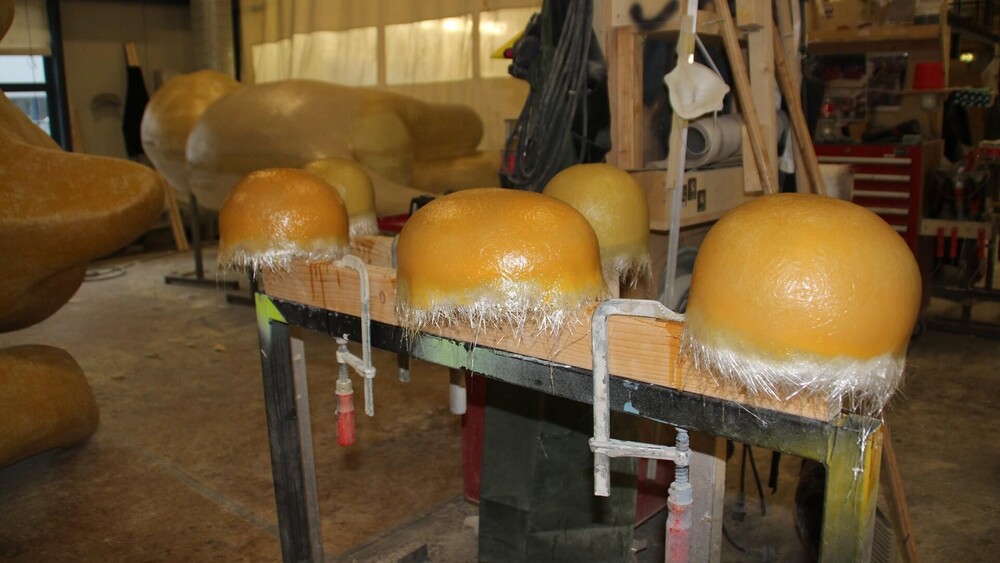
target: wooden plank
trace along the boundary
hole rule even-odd
[[[802,167],[797,170],[804,170],[812,190],[821,195],[827,195],[827,189],[822,175],[819,170],[818,163],[807,122],[800,102],[799,91],[794,82],[785,60],[783,47],[779,35],[773,34],[773,53],[778,81],[787,105],[796,150],[802,159]]]
[[[801,65],[799,51],[799,46],[801,25],[800,6],[798,0],[776,0],[774,4],[776,27],[776,36],[783,46],[784,50],[784,59],[792,86],[793,93],[801,109]],[[800,193],[809,193],[811,189],[807,175],[801,173],[805,166],[801,149],[797,140],[793,145],[794,166],[797,172],[795,176],[796,184],[796,191]],[[803,142],[812,143],[811,131],[806,127],[807,135],[803,138]],[[792,135],[797,139],[803,136],[793,130]],[[787,94],[783,94],[787,98],[791,96]],[[780,64],[776,59],[776,66]]]
[[[133,67],[140,66],[139,59],[136,50],[135,44],[132,42],[125,42],[123,45],[126,61],[127,65]]]
[[[752,153],[745,148],[751,146],[751,141],[745,122],[741,127],[741,146],[743,149],[740,157],[742,160],[742,167],[744,178],[744,190],[748,193],[756,195],[764,193],[764,189],[761,180],[761,176]]]
[[[770,180],[760,182],[766,193],[778,191],[777,116],[775,74],[775,64],[772,45],[774,32],[771,9],[771,0],[748,0],[736,5],[751,8],[746,15],[752,21],[744,21],[754,25],[756,30],[747,34],[748,55],[747,60],[747,69],[753,102],[758,111],[757,123],[760,127],[761,141],[765,150],[765,157],[772,166],[762,169],[756,161],[758,173],[768,174]],[[744,149],[744,159],[750,156]],[[769,183],[772,187],[771,192],[768,187]]]
[[[951,61],[950,53],[952,40],[948,16],[950,2],[941,1],[940,6],[939,21],[940,29],[940,42],[939,46],[940,58],[942,63],[944,78],[944,84],[951,84],[951,75],[950,71]],[[941,117],[935,116],[935,120],[939,122]],[[959,40],[956,38],[956,46]]]
[[[612,148],[608,155],[608,162],[622,168],[637,168],[642,166],[643,155],[642,52],[640,37],[627,27],[619,27],[611,29],[609,44],[609,91],[611,114]]]
[[[906,563],[918,563],[919,559],[901,475],[890,433],[888,424],[883,425],[884,432],[882,456],[882,463],[885,470],[883,477],[886,487],[886,494],[896,534],[895,534]]]
[[[691,455],[689,477],[693,492],[693,502],[690,510],[693,520],[698,524],[691,528],[690,550],[688,554],[688,561],[720,562],[722,547],[726,464],[726,439],[695,432],[690,434],[691,444]]]
[[[942,30],[941,25],[933,24],[928,25],[886,26],[874,26],[846,29],[810,29],[808,39],[810,48],[824,46],[837,46],[838,50],[848,45],[863,45],[866,49],[877,48],[890,51],[894,48],[884,43],[904,41],[909,42],[937,42],[941,40]]]
[[[394,237],[384,236],[357,236],[352,239],[350,245],[351,253],[363,260],[366,264],[385,267],[393,267],[392,256],[392,249]]]
[[[174,190],[164,182],[164,199],[173,237],[178,251],[185,251],[189,249],[189,245],[177,202]]]
[[[680,341],[683,325],[679,323],[635,318],[613,317],[609,322],[611,373],[626,378],[729,401],[750,407],[765,408],[829,422],[839,411],[838,406],[816,397],[795,397],[787,401],[747,394],[746,390],[732,385],[720,385],[710,373],[696,370],[680,356]],[[360,281],[358,273],[330,262],[311,264],[300,262],[293,264],[293,274],[264,272],[261,281],[266,294],[274,297],[360,317]],[[536,336],[531,326],[525,328],[524,338],[513,338],[508,330],[475,331],[465,326],[426,327],[425,333],[585,369],[592,370],[589,316],[581,325],[566,328],[556,337],[545,335]],[[369,266],[371,300],[370,305],[371,318],[375,321],[399,326],[395,311],[396,270],[379,266]]]
[[[715,5],[722,19],[722,33],[725,49],[731,66],[737,98],[744,118],[744,123],[749,142],[744,145],[744,154],[749,144],[760,181],[766,193],[777,193],[776,174],[773,165],[774,159],[770,159],[763,132],[760,127],[760,120],[754,100],[746,67],[731,14],[726,2],[719,2]],[[771,113],[774,102],[766,106],[765,110]],[[768,53],[772,52],[769,46]]]
[[[745,31],[752,32],[762,29],[765,19],[770,17],[770,7],[765,5],[759,0],[751,0],[734,3],[735,12],[733,15],[737,28]]]

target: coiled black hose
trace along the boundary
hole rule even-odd
[[[593,9],[592,0],[572,0],[568,3],[554,54],[549,61],[544,60],[544,48],[540,72],[548,71],[537,88],[533,85],[513,131],[505,144],[503,161],[509,164],[509,169],[500,172],[509,187],[540,192],[552,177],[565,167],[583,161],[587,151],[588,123],[587,107],[589,54],[591,50]],[[580,135],[576,137],[578,147],[571,146],[574,139],[573,126],[576,119],[580,120]],[[550,6],[543,6],[543,14]]]

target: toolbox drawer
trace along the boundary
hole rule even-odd
[[[918,144],[898,145],[878,145],[818,144],[815,148],[819,163],[850,165],[854,177],[853,202],[869,209],[879,215],[903,237],[913,252],[917,253],[925,182],[928,171],[939,162],[941,150],[941,142],[930,142]]]

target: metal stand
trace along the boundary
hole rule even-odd
[[[177,276],[166,276],[163,281],[167,284],[172,284],[198,286],[229,290],[239,290],[239,283],[235,281],[214,280],[205,278],[202,251],[201,225],[197,200],[192,192],[189,196],[189,202],[191,214],[192,249],[195,265],[193,276],[189,274]]]
[[[950,265],[968,268],[968,251],[966,245],[978,243],[978,272],[969,271],[956,280],[936,282],[932,280],[929,290],[932,296],[961,304],[961,319],[942,317],[928,317],[924,318],[927,328],[996,338],[1000,336],[1000,324],[972,320],[972,308],[978,304],[1000,302],[1000,290],[995,289],[996,275],[998,234],[1000,230],[1000,219],[991,214],[990,221],[954,221],[935,219],[924,219],[921,227],[923,235],[929,235],[937,228],[937,252],[935,256],[934,272],[944,265]],[[945,240],[950,240],[950,254],[945,256]],[[982,287],[977,287],[976,279],[982,280]]]
[[[639,415],[659,422],[815,460],[827,466],[827,475],[820,562],[866,561],[871,551],[883,436],[880,420],[846,413],[829,422],[742,404],[612,376],[608,378],[608,408]],[[263,377],[278,519],[284,561],[316,561],[310,554],[313,536],[305,484],[308,463],[303,458],[300,425],[309,423],[295,401],[288,325],[294,325],[332,335],[361,340],[362,323],[359,317],[274,298],[258,292],[256,298]],[[585,403],[593,401],[594,381],[590,371],[477,345],[421,333],[411,340],[399,326],[371,321],[371,345],[397,353],[409,349],[411,356],[452,368],[472,369],[478,374]]]
[[[226,302],[229,303],[250,306],[254,306],[254,295],[257,290],[257,283],[254,274],[250,273],[247,275],[249,287],[246,294],[238,294],[227,291],[226,296]],[[236,281],[231,283],[238,285]]]

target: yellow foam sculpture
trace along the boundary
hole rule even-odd
[[[756,392],[782,398],[801,392],[855,400],[855,406],[877,412],[892,395],[902,375],[907,346],[921,303],[921,277],[915,260],[904,240],[878,216],[863,207],[837,199],[808,194],[778,194],[758,198],[733,209],[712,228],[702,244],[695,263],[686,318],[684,346],[699,367],[705,367]]]
[[[350,221],[350,234],[352,238],[359,235],[375,235],[379,232],[375,209],[375,197],[372,181],[365,169],[358,162],[348,159],[330,157],[311,162],[303,166],[305,170],[325,180],[336,189],[346,205]]]
[[[218,209],[231,187],[248,173],[265,168],[299,168],[312,161],[330,157],[354,159],[372,176],[379,215],[405,213],[413,197],[452,188],[479,187],[484,176],[495,180],[500,156],[492,150],[487,158],[473,158],[483,133],[482,122],[473,110],[461,105],[429,103],[392,92],[343,86],[312,80],[288,80],[242,87],[217,100],[204,112],[188,138],[186,153],[190,189],[207,208]],[[422,170],[421,178],[434,178],[453,168],[449,183],[416,187],[412,182],[414,168]]]
[[[321,178],[300,169],[267,169],[250,173],[234,187],[224,203],[219,215],[220,237],[218,259],[221,266],[248,269],[254,272],[264,268],[275,270],[288,270],[292,260],[299,259],[315,262],[339,259],[349,245],[349,220],[346,206],[334,187]]]
[[[554,176],[545,187],[543,193],[566,202],[585,216],[596,232],[600,245],[602,262],[606,276],[612,284],[616,280],[633,279],[649,274],[651,262],[649,252],[649,210],[645,192],[629,174],[619,168],[603,163],[573,165],[563,170]]]
[[[49,449],[72,446],[87,440],[96,430],[99,419],[98,407],[86,378],[79,365],[66,351],[48,346],[26,345],[0,350],[0,412],[4,413],[0,426],[0,467]]]
[[[82,283],[90,260],[112,252],[141,235],[162,211],[165,186],[161,176],[147,167],[123,160],[65,152],[5,96],[0,92],[0,202],[0,265],[0,332],[15,331],[46,319],[68,301]],[[19,346],[0,350],[0,467],[53,448],[74,446],[88,439],[98,427],[98,409],[91,389],[79,366],[66,351],[46,346]],[[14,1],[0,0],[0,38],[5,33],[13,18]]]
[[[240,87],[240,83],[228,75],[212,70],[200,70],[195,72],[176,76],[166,81],[151,97],[144,112],[140,130],[143,149],[157,170],[161,172],[178,195],[186,197],[189,193],[186,157],[187,140],[194,126],[208,107],[224,95]]]
[[[165,186],[162,177],[150,168],[126,160],[65,152],[5,96],[0,95],[0,202],[0,259],[3,263],[3,274],[0,278],[0,332],[18,329],[37,323],[51,315],[75,293],[83,281],[89,261],[117,250],[145,232],[162,211]]]
[[[397,313],[402,325],[411,330],[418,330],[429,323],[463,322],[476,329],[501,326],[511,327],[518,333],[529,323],[539,331],[557,331],[583,308],[596,303],[607,292],[602,275],[597,237],[585,217],[564,202],[541,194],[496,188],[481,188],[462,191],[440,197],[419,210],[405,223],[398,240]]]
[[[14,18],[15,4],[15,0],[0,0],[0,38],[4,35],[10,27]]]

